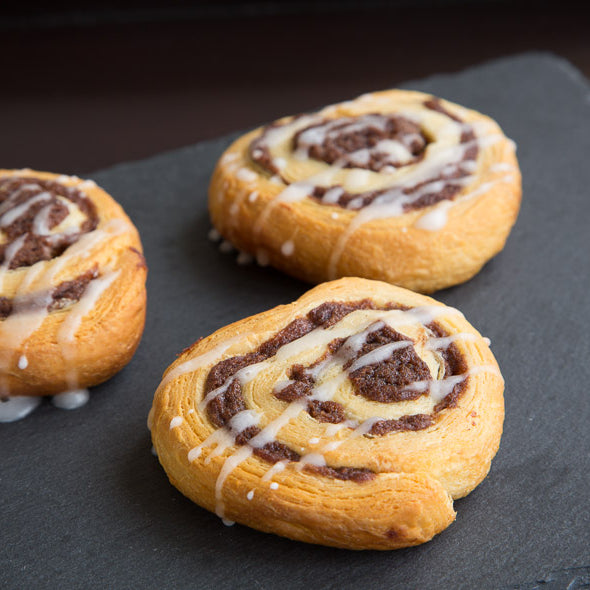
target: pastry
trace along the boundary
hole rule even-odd
[[[453,500],[465,496],[482,481],[499,446],[503,420],[503,380],[487,341],[457,311],[425,296],[386,283],[356,278],[346,278],[317,286],[296,301],[227,326],[189,347],[168,369],[156,393],[149,420],[154,448],[172,484],[191,500],[225,519],[301,541],[352,549],[392,549],[423,543],[447,527],[454,519]]]
[[[229,147],[218,162],[210,183],[209,206],[212,223],[221,236],[241,251],[254,256],[260,264],[269,264],[300,279],[315,283],[350,275],[382,280],[421,292],[430,292],[468,280],[503,247],[520,208],[521,178],[513,144],[493,120],[479,113],[420,92],[392,90],[369,94],[325,108],[314,114],[287,117],[242,136]]]
[[[33,407],[38,396],[71,392],[56,399],[56,404],[67,407],[81,403],[87,396],[83,389],[105,381],[129,362],[139,342],[144,326],[146,300],[145,281],[147,272],[138,232],[120,206],[92,181],[84,181],[78,178],[28,170],[0,170],[0,399],[0,419],[8,420]]]

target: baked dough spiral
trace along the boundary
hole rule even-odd
[[[319,285],[295,302],[237,322],[192,345],[168,369],[156,393],[149,420],[153,443],[160,461],[173,485],[194,502],[226,519],[302,541],[352,549],[393,549],[426,542],[454,521],[453,499],[465,496],[482,481],[499,446],[503,420],[503,379],[488,344],[458,311],[425,296],[381,282],[350,278]]]
[[[350,275],[382,280],[421,292],[430,292],[468,280],[481,269],[482,265],[502,249],[520,207],[521,179],[514,146],[493,120],[479,113],[420,92],[391,90],[369,94],[325,108],[314,114],[287,117],[242,136],[228,148],[219,161],[210,183],[209,206],[212,222],[218,232],[240,250],[256,257],[260,264],[270,264],[298,278],[315,283]]]
[[[103,190],[93,182],[73,177],[29,170],[0,170],[0,398],[19,396],[42,396],[89,387],[109,378],[129,362],[139,342],[144,326],[146,301],[145,282],[147,271],[138,232],[120,206]]]

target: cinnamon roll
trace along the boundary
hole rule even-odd
[[[210,184],[209,205],[212,223],[221,236],[243,252],[303,280],[316,283],[344,276],[358,276],[382,280],[422,292],[430,292],[468,280],[481,269],[482,265],[502,249],[519,210],[522,182],[513,144],[492,119],[474,111],[420,92],[392,90],[364,95],[354,100],[327,107],[317,113],[284,118],[247,134],[233,143],[219,160]]]
[[[383,282],[349,278],[319,285],[297,301],[229,325],[190,347],[168,368],[156,393],[149,420],[154,448],[172,484],[190,499],[221,517],[228,524],[235,522],[302,541],[352,549],[393,549],[426,542],[454,521],[453,500],[465,496],[482,481],[499,446],[503,420],[503,379],[487,342],[458,311],[429,298]]]
[[[105,381],[129,362],[139,342],[144,326],[146,298],[145,286],[146,268],[138,232],[120,206],[92,181],[29,170],[0,170],[0,421],[16,420],[33,408],[39,396],[61,394],[54,402],[61,407],[75,407],[87,398],[85,388]]]

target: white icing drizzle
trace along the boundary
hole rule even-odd
[[[323,197],[322,202],[330,204],[337,203],[339,199],[344,193],[344,189],[341,187],[334,187],[328,190],[327,190]]]
[[[459,340],[468,341],[474,341],[478,340],[478,335],[471,333],[460,332],[449,336],[437,338],[431,338],[426,344],[426,349],[431,350],[437,350],[443,348],[447,348],[451,344]]]
[[[431,231],[438,231],[444,228],[448,220],[448,210],[454,205],[453,201],[448,200],[446,201],[442,201],[434,206],[432,210],[426,213],[419,218],[414,225],[416,228]]]
[[[490,172],[506,172],[515,171],[516,169],[517,168],[513,165],[508,163],[503,162],[499,162],[499,163],[492,164],[489,168]]]
[[[0,216],[3,216],[4,212],[8,211],[18,199],[22,192],[26,190],[33,190],[41,188],[39,184],[33,183],[24,184],[11,193],[0,205]]]
[[[174,416],[170,422],[169,430],[170,429],[171,430],[180,426],[184,421],[184,420],[182,416]]]
[[[245,385],[257,375],[266,366],[266,362],[261,362],[255,364],[249,365],[234,374],[225,381],[224,384],[208,393],[200,403],[199,401],[199,409],[204,409],[209,402],[216,397],[226,392],[226,391],[234,380],[237,379],[241,385]]]
[[[250,490],[247,494],[247,500],[251,501],[253,499],[254,495],[254,490]]]
[[[382,193],[364,208],[362,196],[350,200],[346,208],[355,212],[346,229],[342,232],[332,250],[327,268],[329,278],[336,278],[339,261],[350,237],[364,224],[378,220],[399,217],[415,202],[427,194],[441,191],[448,185],[459,185],[462,191],[451,200],[444,200],[429,208],[416,220],[415,227],[427,231],[439,231],[446,226],[450,210],[458,203],[485,193],[497,182],[512,182],[512,178],[506,177],[489,181],[468,192],[463,190],[477,182],[477,161],[464,159],[467,152],[474,147],[484,149],[506,138],[487,122],[462,123],[448,119],[438,130],[434,141],[427,146],[426,157],[419,162],[398,169],[390,164],[381,171],[392,178]],[[281,203],[298,202],[312,195],[315,187],[328,187],[322,198],[323,205],[336,204],[345,190],[361,193],[376,173],[362,168],[342,168],[343,162],[337,161],[326,170],[308,178],[291,183],[265,205],[254,223],[253,232],[255,240],[266,224],[273,209]],[[294,159],[307,159],[312,145],[322,143],[333,131],[351,133],[367,126],[381,128],[386,124],[387,118],[368,114],[362,115],[361,119],[341,117],[327,122],[321,118],[323,114],[329,114],[334,107],[329,107],[320,114],[296,118],[289,123],[266,130],[264,141],[268,148],[283,143],[299,131],[298,148],[293,154]],[[400,141],[388,139],[381,140],[375,146],[347,154],[348,160],[360,166],[366,165],[373,152],[388,154],[395,161],[407,161],[413,157],[408,148],[415,139],[410,133]],[[496,163],[487,168],[491,173],[516,170],[515,166],[504,163]],[[399,114],[418,123],[423,116],[414,109]],[[345,173],[343,186],[333,186],[336,172]],[[464,132],[474,132],[477,138],[460,143],[460,138]],[[282,158],[274,158],[276,168],[284,168]],[[453,179],[453,170],[460,170],[464,176]],[[433,181],[444,174],[452,177]],[[464,114],[461,109],[453,109],[460,114]],[[282,255],[289,256],[281,247]],[[433,113],[433,117],[446,115]],[[304,129],[313,124],[319,125]]]
[[[203,443],[191,449],[187,456],[189,463],[197,459],[202,454],[202,449],[211,446],[216,445],[218,451],[215,456],[216,456],[224,452],[224,450],[234,443],[234,437],[225,429],[218,429],[213,432]],[[207,464],[212,459],[210,454],[207,459]]]
[[[245,410],[240,412],[233,416],[229,422],[230,427],[237,432],[241,432],[246,429],[255,426],[259,423],[261,416],[260,414],[253,410]]]
[[[208,239],[211,241],[216,242],[220,240],[221,236],[219,232],[214,228],[213,228],[209,230],[208,235]]]
[[[34,205],[40,202],[45,202],[51,198],[51,194],[48,192],[43,192],[27,200],[23,203],[10,209],[5,213],[0,216],[0,228],[6,227],[10,225],[15,221],[22,216]]]
[[[258,235],[272,211],[279,203],[287,203],[298,202],[311,195],[314,189],[313,180],[309,179],[309,181],[293,183],[289,185],[276,197],[267,204],[262,211],[255,222],[253,228],[254,237]]]
[[[353,427],[353,429],[349,436],[343,439],[329,442],[322,447],[321,451],[328,452],[335,450],[340,447],[343,443],[352,439],[357,438],[366,434],[370,431],[374,424],[384,419],[380,417],[371,417],[358,424],[347,425]]]
[[[78,389],[64,392],[53,396],[52,401],[53,405],[58,408],[68,410],[78,409],[83,406],[89,401],[90,395],[88,389]]]
[[[277,463],[273,464],[271,468],[267,470],[267,472],[262,476],[261,481],[270,481],[275,474],[283,471],[286,467],[288,461],[278,461]]]
[[[418,219],[414,225],[417,228],[432,231],[438,231],[444,228],[448,221],[448,213],[451,208],[458,203],[486,193],[491,189],[494,184],[505,182],[512,182],[513,176],[506,176],[498,180],[482,183],[478,188],[470,192],[461,195],[453,200],[442,201],[435,205],[433,209],[424,214]]]
[[[97,186],[96,182],[90,179],[87,179],[80,183],[78,186],[79,189],[83,190],[96,188]]]
[[[17,421],[27,416],[41,403],[41,397],[23,396],[14,396],[4,400],[0,399],[0,423],[4,423]]]
[[[295,465],[296,470],[301,471],[307,465],[311,465],[315,466],[320,467],[326,466],[326,461],[324,456],[320,453],[315,452],[313,453],[308,453],[302,456],[296,466]]]
[[[256,173],[251,170],[247,168],[240,168],[235,175],[237,179],[247,183],[252,183],[256,181],[258,177]]]
[[[121,271],[115,271],[107,272],[102,276],[90,281],[83,295],[77,303],[73,305],[70,311],[66,317],[58,333],[58,340],[62,345],[62,350],[68,344],[72,343],[84,317],[88,315],[95,307],[98,301],[102,295],[118,277]]]
[[[291,240],[287,240],[281,247],[281,252],[284,256],[288,257],[292,255],[294,253],[295,249],[294,242]]]
[[[232,455],[225,460],[218,476],[215,486],[216,514],[225,522],[224,506],[222,496],[223,486],[227,478],[236,467],[251,456],[253,452],[253,448],[247,445],[240,448]]]
[[[205,459],[206,464],[214,458],[225,454],[215,486],[215,513],[225,519],[223,496],[224,483],[234,469],[253,455],[254,451],[276,441],[281,430],[306,410],[310,400],[330,401],[351,373],[365,366],[382,362],[390,357],[393,352],[412,345],[412,341],[396,341],[378,347],[354,360],[345,371],[344,366],[359,353],[369,335],[387,325],[392,327],[419,324],[426,326],[439,316],[463,315],[455,309],[440,305],[426,305],[406,310],[396,310],[360,313],[352,335],[346,322],[340,321],[326,328],[320,327],[279,348],[273,356],[242,369],[229,377],[221,386],[207,394],[199,404],[200,410],[205,410],[208,403],[226,390],[235,379],[245,388],[263,371],[275,364],[282,366],[306,350],[322,349],[335,339],[346,338],[338,351],[307,371],[315,380],[311,394],[286,404],[283,410],[263,427],[245,445],[236,447],[236,436],[247,428],[260,425],[263,416],[254,410],[244,410],[232,417],[227,426],[216,429],[199,445],[188,452],[188,462],[199,459],[204,448],[212,448]],[[373,416],[359,422],[348,418],[342,423],[325,425],[324,435],[329,439],[345,428],[348,434],[338,440],[329,440],[319,448],[304,452],[293,468],[300,471],[307,465],[326,467],[325,453],[335,450],[347,441],[369,434],[375,424],[388,418]],[[473,366],[465,374],[446,376],[408,384],[404,389],[425,392],[436,405],[452,392],[454,387],[470,376],[485,372],[501,375],[494,365]],[[218,362],[236,338],[221,344],[211,351],[182,364],[168,375],[163,384],[178,376]],[[449,336],[428,338],[424,349],[435,351],[446,348],[456,341],[476,341],[479,337],[473,333],[461,332]],[[287,460],[282,460],[270,466],[262,477],[262,481],[270,481],[291,463]],[[275,383],[274,392],[279,391],[294,382],[290,378]],[[321,441],[320,437],[311,437],[307,443],[316,447]],[[278,489],[279,483],[272,481],[269,489]],[[254,494],[253,490],[247,496],[250,500]]]
[[[49,221],[49,216],[52,209],[52,205],[47,205],[38,212],[34,218],[33,223],[33,231],[38,235],[42,236],[46,236],[50,234]]]
[[[409,347],[413,344],[411,341],[402,341],[396,342],[389,343],[374,349],[370,352],[366,354],[354,361],[348,370],[351,373],[368,365],[380,363],[388,359],[394,351]]]
[[[182,363],[167,373],[160,384],[161,389],[171,381],[187,373],[192,373],[203,367],[214,364],[219,361],[225,352],[233,345],[241,340],[244,336],[237,336],[221,343],[209,351]]]
[[[25,346],[29,337],[39,329],[49,314],[48,307],[52,300],[52,293],[56,279],[61,271],[74,260],[86,260],[95,249],[104,245],[110,240],[128,230],[128,223],[120,219],[113,219],[102,223],[100,227],[83,235],[57,258],[15,270],[23,274],[20,285],[13,297],[13,313],[0,323],[0,338],[11,348],[15,350]],[[71,305],[58,334],[61,353],[68,362],[75,335],[84,316],[90,313],[103,292],[119,274],[107,272],[104,276],[91,280],[81,298]],[[5,227],[24,214],[33,205],[47,200],[52,196],[47,192],[43,192],[14,208],[10,208],[24,189],[39,189],[39,184],[29,183],[17,188],[0,206],[0,226]],[[88,392],[78,388],[75,370],[70,368],[68,380],[69,390],[53,397],[53,404],[60,409],[73,409],[84,405],[88,399]],[[4,403],[5,412],[18,419],[25,416],[37,406],[40,399],[36,397],[14,396]],[[23,245],[26,238],[24,233],[6,248],[4,262],[0,267],[0,291],[9,272],[10,264]],[[52,235],[48,225],[49,206],[44,206],[35,216],[33,223],[35,232],[41,235]],[[35,307],[22,314],[20,293],[25,293],[33,284],[38,295],[35,300]],[[82,184],[77,177],[62,176],[57,178],[58,182],[78,183],[75,188],[82,189],[95,187],[93,180]],[[25,371],[30,362],[25,354],[21,354],[17,362],[18,369]],[[13,360],[6,356],[0,360],[0,371],[7,371]],[[0,393],[9,394],[8,385],[0,383]],[[80,230],[76,225],[61,233],[74,233]],[[60,199],[68,208],[71,213],[75,206],[64,200]]]

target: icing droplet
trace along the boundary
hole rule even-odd
[[[253,498],[254,496],[254,491],[252,490],[247,493],[247,498],[250,502]]]
[[[26,356],[25,355],[21,355],[18,361],[18,368],[22,370],[26,369],[28,365],[28,360]]]
[[[201,454],[202,450],[200,446],[197,446],[189,451],[188,456],[188,461],[191,462],[198,458]]]
[[[222,163],[227,164],[231,163],[232,162],[238,158],[238,155],[235,153],[230,152],[230,153],[225,154],[222,159]]]
[[[257,177],[256,173],[246,168],[240,168],[236,174],[236,178],[241,181],[249,183],[256,181]]]
[[[228,526],[232,526],[236,523],[233,521],[229,520],[225,518],[223,518],[221,519],[224,525],[230,527]]]
[[[331,212],[331,218],[335,220],[339,218],[339,217],[338,213],[333,212],[332,214]]]
[[[219,248],[219,250],[223,253],[229,253],[233,250],[233,246],[230,241],[224,240],[220,243]]]
[[[17,421],[25,417],[29,414],[41,403],[41,397],[19,396],[15,396],[4,400],[0,400],[0,422],[4,423]]]
[[[489,346],[491,345],[491,340],[489,338],[485,337],[483,337],[484,342]]]
[[[256,201],[258,197],[258,192],[256,191],[254,191],[250,193],[248,197],[249,202],[253,203],[254,202]]]
[[[259,249],[256,254],[256,260],[259,265],[263,267],[267,266],[269,264],[270,260],[268,253],[264,250],[263,249]]]
[[[158,456],[157,452],[154,446],[152,444],[151,450],[151,454],[156,457]]]
[[[183,421],[183,420],[182,416],[176,416],[171,420],[169,429],[171,430],[181,425]]]
[[[212,228],[208,233],[208,239],[214,242],[220,241],[221,237],[221,236],[219,232],[214,228]]]
[[[290,256],[294,253],[295,247],[293,241],[290,240],[286,242],[281,246],[281,251],[284,256]]]
[[[310,445],[314,445],[319,443],[320,441],[320,439],[316,437],[312,437],[314,438],[309,439],[309,441],[308,441]]]
[[[416,221],[415,226],[417,228],[429,231],[438,231],[446,226],[448,215],[448,211],[453,205],[453,201],[443,201],[438,204],[433,210],[423,215]]]
[[[84,181],[80,184],[78,188],[83,189],[89,189],[94,188],[97,186],[95,182],[93,180],[89,179]]]
[[[78,390],[73,390],[64,392],[53,396],[52,402],[54,406],[61,409],[72,410],[81,407],[87,403],[90,397],[88,389],[80,389]]]
[[[247,265],[252,263],[253,261],[253,257],[249,254],[245,252],[239,252],[238,256],[237,257],[237,263],[240,265]]]
[[[279,485],[278,483],[274,482],[273,481],[270,485],[270,489],[274,490],[278,489]]]

